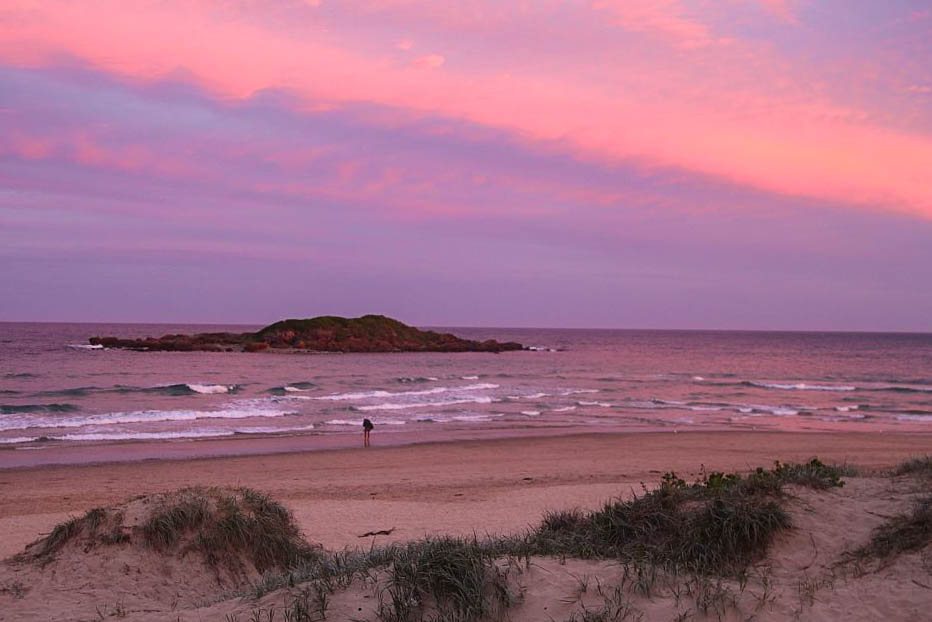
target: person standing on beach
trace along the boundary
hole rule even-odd
[[[364,447],[370,447],[370,433],[374,426],[372,422],[367,418],[363,419],[364,441]]]

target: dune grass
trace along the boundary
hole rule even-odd
[[[932,477],[932,455],[926,455],[907,460],[898,465],[893,471],[893,475],[920,475]]]
[[[120,510],[92,509],[82,516],[72,518],[56,526],[49,535],[35,543],[31,556],[47,563],[70,542],[79,540],[86,549],[103,545],[133,543],[158,551],[200,552],[209,565],[241,569],[244,560],[251,562],[259,572],[291,568],[319,557],[319,551],[307,544],[288,510],[282,505],[251,489],[188,488],[157,497],[151,513],[141,525],[124,526],[124,513]]]
[[[310,583],[317,590],[336,589],[358,580],[384,585],[377,615],[382,622],[419,622],[423,620],[464,622],[496,618],[521,596],[509,579],[509,569],[527,565],[534,556],[618,560],[623,566],[628,587],[649,594],[660,571],[688,576],[698,607],[716,611],[727,606],[723,592],[708,587],[722,583],[704,577],[739,577],[749,565],[763,556],[776,533],[791,526],[789,517],[780,505],[787,483],[821,489],[842,486],[844,469],[814,460],[801,464],[775,464],[772,469],[760,468],[747,475],[711,472],[690,485],[671,472],[664,475],[659,486],[627,500],[616,500],[591,513],[575,510],[546,513],[539,525],[520,535],[484,539],[446,537],[322,555],[283,573],[268,573],[254,585],[252,596],[256,598],[280,588]],[[638,619],[620,593],[610,593],[601,609],[577,612],[574,621]]]
[[[122,531],[121,526],[123,516],[121,512],[109,511],[103,508],[93,508],[81,516],[72,518],[55,526],[48,536],[31,545],[30,556],[45,563],[51,561],[58,552],[70,542],[82,537],[91,545],[99,543],[104,544],[114,544],[127,541],[129,536]]]
[[[760,468],[746,476],[711,471],[691,485],[671,472],[664,475],[659,487],[628,500],[612,501],[599,510],[585,513],[575,510],[548,513],[538,527],[529,533],[517,551],[533,555],[553,555],[583,558],[611,558],[623,561],[656,564],[666,569],[726,575],[739,572],[764,554],[775,533],[790,526],[789,517],[778,502],[785,484],[797,484],[822,489],[843,485],[839,468],[826,465],[815,459],[805,464],[776,464],[770,471]]]
[[[621,589],[650,595],[659,574],[682,578],[700,610],[723,611],[729,601],[721,579],[742,577],[749,565],[763,557],[775,534],[791,526],[789,517],[781,505],[787,483],[825,489],[843,485],[844,468],[826,465],[815,459],[803,464],[776,464],[770,469],[759,468],[747,475],[710,472],[691,485],[671,472],[664,475],[659,485],[625,500],[615,500],[592,512],[573,510],[547,513],[536,527],[515,536],[480,538],[433,537],[407,543],[329,553],[313,548],[303,540],[289,510],[262,494],[249,489],[189,488],[158,497],[148,519],[130,530],[132,541],[155,551],[197,551],[213,566],[235,567],[247,558],[263,575],[250,592],[255,599],[280,588],[302,589],[280,612],[287,621],[305,622],[325,619],[330,595],[358,580],[378,588],[377,617],[383,622],[471,622],[502,619],[523,594],[512,573],[541,556],[616,560],[623,569],[622,586],[606,595],[604,608],[580,611],[572,619],[579,622],[639,618]],[[129,538],[121,529],[123,514],[96,509],[56,527],[46,539],[37,543],[47,557],[81,534],[103,534],[104,539]],[[930,500],[917,515],[927,531],[908,521],[897,525],[895,540],[927,543]]]
[[[853,554],[854,558],[860,560],[874,559],[881,561],[887,561],[901,554],[920,550],[932,543],[932,494],[916,500],[910,512],[894,516],[874,530],[870,542],[856,549]]]
[[[168,496],[141,527],[142,538],[147,546],[160,550],[170,549],[182,544],[186,549],[199,551],[210,565],[238,566],[239,555],[244,555],[261,572],[272,569],[289,568],[319,556],[319,552],[304,541],[290,512],[283,506],[255,490],[244,488],[229,491],[218,489],[188,488]]]

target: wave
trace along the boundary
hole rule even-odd
[[[40,376],[32,373],[9,373],[4,375],[4,379],[19,379],[36,378]]]
[[[479,390],[487,390],[499,388],[499,385],[490,383],[482,383],[462,386],[458,387],[440,387],[418,391],[412,391],[392,392],[381,390],[359,392],[341,393],[315,397],[316,400],[340,401],[354,401],[368,399],[387,397],[418,396],[431,395],[450,392],[455,392]]]
[[[8,415],[13,414],[50,413],[57,413],[76,412],[80,409],[75,405],[64,403],[54,403],[50,404],[33,404],[11,405],[0,405],[0,414],[4,414]],[[2,420],[0,422],[0,429],[4,429]]]
[[[81,350],[100,350],[104,349],[104,345],[95,344],[97,345],[87,344],[66,344],[66,348]]]
[[[739,384],[746,386],[752,386],[764,388],[787,390],[802,390],[825,391],[856,391],[857,387],[850,385],[819,385],[803,383],[773,383],[754,381],[746,381]]]
[[[882,392],[913,393],[932,393],[932,386],[922,385],[913,385],[892,384],[888,385],[865,387],[860,387],[859,391]]]
[[[0,395],[17,395],[21,392],[14,390],[8,390],[4,389],[6,390],[0,390]]]
[[[400,377],[395,379],[395,381],[403,384],[416,383],[424,383],[431,382],[439,380],[439,378],[431,376],[427,376],[425,377]],[[471,378],[465,378],[468,379],[476,379],[479,377],[473,377]]]
[[[285,385],[273,387],[265,391],[268,393],[278,395],[284,395],[297,392],[308,392],[316,390],[317,386],[313,383],[309,382],[294,382]]]
[[[557,413],[562,412],[569,412],[575,410],[576,410],[577,406],[564,406],[566,407],[561,407],[553,409],[552,413],[553,412]]]
[[[214,411],[180,410],[161,411],[157,410],[147,410],[98,414],[75,417],[40,418],[34,417],[15,417],[0,419],[0,431],[42,428],[74,428],[104,425],[177,421],[193,421],[201,419],[240,419],[256,417],[280,417],[297,413],[285,410],[251,409],[228,409]]]
[[[390,402],[363,406],[356,406],[352,409],[359,411],[390,410],[402,410],[410,408],[435,407],[471,403],[476,403],[485,404],[492,403],[493,399],[485,396],[474,396],[468,398],[429,402],[401,403],[394,403]]]
[[[525,411],[521,411],[520,414],[527,416],[539,416],[542,412],[538,410],[527,410]]]
[[[460,377],[464,380],[478,380],[480,376],[476,375],[469,375]]]
[[[577,401],[577,405],[584,406],[593,406],[606,407],[610,407],[613,405],[607,402],[593,401],[585,401],[581,400]]]
[[[912,421],[926,423],[932,423],[932,413],[927,414],[901,414],[896,416],[896,419],[900,421]]]
[[[72,441],[106,441],[129,440],[160,440],[206,438],[215,437],[231,436],[236,433],[231,430],[223,430],[203,431],[190,430],[186,431],[154,432],[110,432],[88,433],[78,433],[49,437],[48,440]]]
[[[305,431],[313,429],[313,423],[305,426],[289,427],[259,426],[242,428],[237,428],[230,430],[187,430],[152,432],[130,431],[110,431],[66,434],[54,436],[39,436],[0,438],[0,444],[20,444],[32,442],[69,441],[109,441],[132,440],[166,440],[227,437],[236,435],[271,434]]]
[[[578,394],[588,394],[597,393],[601,391],[598,389],[565,389],[560,392],[560,396],[566,396]]]
[[[86,386],[65,389],[47,390],[32,394],[37,397],[81,397],[93,394],[108,393],[158,393],[175,396],[203,394],[215,394],[236,393],[242,389],[241,385],[229,385],[194,383],[177,383],[173,384],[159,385],[149,387],[140,387],[124,385],[116,385],[109,387]]]

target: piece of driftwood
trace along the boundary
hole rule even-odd
[[[389,535],[396,529],[393,527],[385,530],[380,530],[367,532],[358,536],[360,538],[372,536],[383,535]]]

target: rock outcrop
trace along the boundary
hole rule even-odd
[[[271,324],[254,333],[200,333],[191,335],[171,334],[156,338],[128,339],[113,337],[91,337],[90,344],[104,347],[151,351],[233,351],[256,352],[275,350],[291,350],[325,352],[498,352],[524,349],[521,344],[513,342],[499,342],[494,340],[478,341],[459,338],[452,334],[420,330],[388,317],[377,315],[368,315],[358,318],[346,318],[334,316],[324,316],[307,319],[288,319]]]

